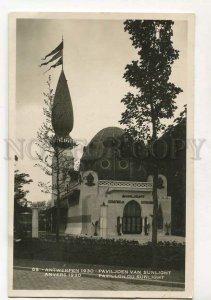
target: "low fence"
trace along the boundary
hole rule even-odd
[[[97,238],[75,237],[63,237],[59,243],[56,243],[54,239],[47,240],[33,239],[26,239],[14,244],[14,258],[31,259],[53,261],[58,261],[78,263],[93,264],[116,266],[125,266],[143,268],[152,268],[153,247],[151,243],[140,245],[136,241],[118,240]],[[157,268],[165,270],[167,269],[178,270],[184,270],[185,264],[185,245],[180,243],[172,242],[159,242],[157,246]]]

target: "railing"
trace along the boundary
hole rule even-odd
[[[134,189],[138,189],[147,191],[151,191],[153,187],[153,183],[151,182],[139,182],[123,181],[105,180],[99,180],[99,186],[102,187],[119,188]]]

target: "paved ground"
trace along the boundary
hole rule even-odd
[[[84,277],[80,278],[62,277],[46,277],[43,273],[39,272],[35,272],[23,270],[18,270],[14,269],[13,288],[17,290],[23,290],[21,289],[32,290],[111,290],[116,291],[114,290],[141,291],[170,291],[172,290],[177,291],[181,291],[184,289],[173,287],[175,288],[161,286],[141,284],[130,283],[117,281],[107,280]]]
[[[148,269],[131,267],[114,266],[94,264],[76,263],[69,262],[55,261],[38,260],[28,259],[15,259],[14,261],[14,265],[15,269],[21,269],[19,268],[25,269],[23,268],[32,270],[32,268],[37,268],[41,269],[40,272],[43,268],[47,269],[51,268],[66,269],[78,269],[82,270],[84,269],[88,270],[89,269],[93,269],[93,273],[95,274],[99,274],[99,269],[112,270],[141,270],[143,271]],[[185,281],[185,272],[181,270],[171,270],[171,274],[170,274],[163,279],[163,280],[173,282],[177,282],[184,283]]]

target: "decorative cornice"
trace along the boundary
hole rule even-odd
[[[109,192],[113,190],[123,190],[140,191],[152,191],[153,187],[153,183],[151,182],[142,182],[124,181],[105,180],[99,180],[98,183],[99,187],[107,187],[109,188],[108,191]]]

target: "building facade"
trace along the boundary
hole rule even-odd
[[[153,218],[152,177],[147,171],[147,165],[134,155],[134,149],[131,150],[130,143],[125,136],[124,131],[117,127],[108,127],[97,133],[85,150],[81,159],[81,163],[79,172],[70,171],[70,176],[66,183],[66,190],[63,194],[62,200],[67,209],[67,215],[66,224],[64,232],[67,234],[86,235],[90,236],[97,235],[105,238],[109,237],[124,236],[136,234],[141,235],[151,235]],[[158,219],[158,232],[162,234],[170,234],[170,230],[171,218],[171,197],[167,195],[167,181],[165,176],[160,173],[159,178],[162,182],[162,186],[158,191],[158,200],[159,204]]]

